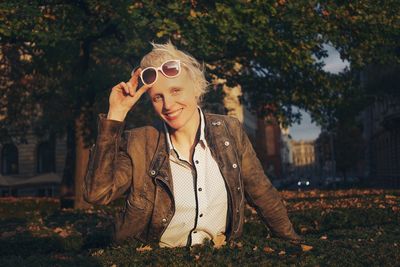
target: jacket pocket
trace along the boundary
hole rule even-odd
[[[141,234],[148,226],[148,219],[151,212],[151,203],[144,198],[134,199],[128,196],[124,209],[116,216],[115,223],[115,231],[113,239],[118,242],[131,237],[138,239]]]
[[[147,208],[151,203],[150,201],[146,199],[143,195],[139,195],[134,193],[130,193],[126,199],[126,208],[136,209],[143,210]]]

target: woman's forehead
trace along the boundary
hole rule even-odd
[[[160,93],[166,93],[173,89],[181,89],[186,91],[186,90],[190,91],[189,89],[193,88],[193,82],[188,74],[188,71],[183,68],[182,68],[181,72],[178,77],[170,78],[165,77],[162,73],[158,72],[158,78],[155,84],[151,86],[151,87],[148,91],[150,95]]]

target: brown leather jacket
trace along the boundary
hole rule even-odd
[[[175,210],[172,179],[164,132],[161,122],[157,125],[138,128],[123,132],[125,123],[106,119],[105,114],[100,114],[98,121],[98,133],[96,144],[92,147],[85,181],[84,197],[89,202],[95,204],[107,204],[127,192],[126,203],[122,212],[117,215],[115,223],[114,241],[118,242],[130,237],[138,239],[143,242],[158,242],[173,217]],[[243,230],[245,199],[255,208],[263,221],[275,235],[287,239],[300,239],[293,229],[280,195],[266,176],[249,140],[238,120],[229,116],[210,114],[205,114],[205,136],[213,156],[217,162],[226,184],[228,196],[228,210],[226,236],[228,241],[240,236]]]

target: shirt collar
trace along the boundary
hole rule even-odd
[[[207,144],[205,137],[205,120],[204,115],[200,107],[198,105],[198,110],[200,114],[200,136],[199,141],[204,147],[208,145]],[[170,154],[171,150],[175,150],[172,143],[171,138],[169,133],[168,128],[165,122],[163,122],[165,134],[166,134],[167,144],[168,151]]]

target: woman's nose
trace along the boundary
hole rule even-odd
[[[165,96],[164,99],[164,109],[168,110],[171,109],[172,105],[173,107],[174,101],[173,97],[169,96]]]

